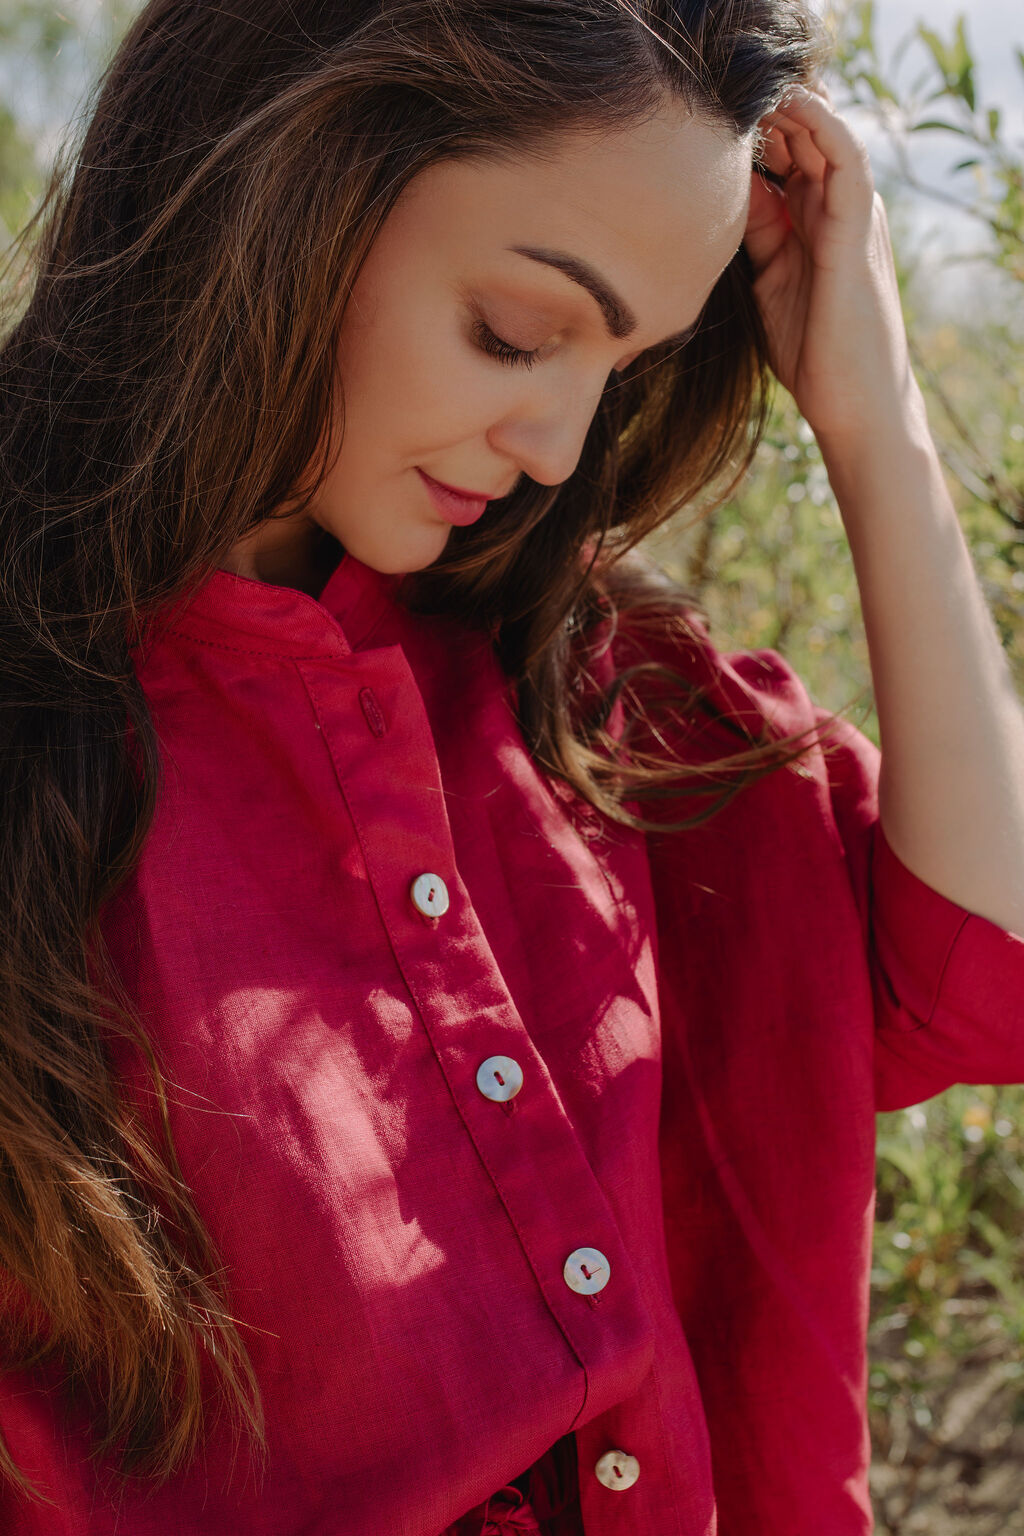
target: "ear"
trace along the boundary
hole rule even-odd
[[[744,241],[756,275],[764,271],[784,244],[792,226],[784,193],[773,177],[770,181],[759,167],[755,167],[752,175],[750,203]]]

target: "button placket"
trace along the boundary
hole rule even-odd
[[[625,1264],[617,1285],[601,1298],[610,1262],[595,1248],[599,1268],[579,1276],[585,1289],[572,1296],[558,1262],[557,1231],[569,1208],[586,1231],[616,1239],[614,1219],[548,1073],[516,1009],[470,902],[459,882],[439,767],[423,703],[400,653],[363,653],[352,664],[354,689],[341,688],[337,663],[322,677],[318,666],[300,664],[349,809],[366,867],[403,979],[430,1039],[460,1115],[509,1216],[548,1307],[587,1376],[587,1406],[603,1407],[601,1391],[620,1393],[624,1359],[639,1377],[647,1366],[653,1331],[632,1271],[616,1245],[609,1251]],[[507,1059],[526,1069],[537,1091],[491,1101],[477,1080],[491,1028],[504,1046],[516,1049]],[[378,738],[360,705],[359,690],[372,684],[374,700],[388,724],[387,734]],[[538,1178],[536,1159],[523,1153],[540,1146],[550,1177]],[[359,731],[353,734],[353,703]]]

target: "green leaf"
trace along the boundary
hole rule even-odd
[[[917,35],[930,54],[934,63],[943,77],[945,93],[963,100],[972,112],[976,109],[976,96],[974,78],[975,61],[967,39],[965,18],[962,14],[956,22],[952,41],[947,45],[936,32],[922,23],[918,25]]]
[[[966,17],[961,13],[956,22],[952,50],[954,70],[958,75],[962,75],[964,71],[972,69],[974,62],[966,36]]]
[[[876,51],[874,33],[874,0],[860,0],[853,11],[858,29],[852,39],[852,45],[855,51],[867,53],[874,58]]]
[[[997,140],[1001,125],[1001,110],[997,107],[993,107],[988,110],[987,117],[988,127],[990,140],[994,142]]]
[[[877,1154],[880,1162],[888,1164],[902,1174],[913,1191],[919,1196],[922,1186],[929,1186],[925,1161],[920,1150],[909,1146],[891,1137],[886,1137],[879,1140]]]
[[[976,157],[972,157],[961,161],[952,167],[952,171],[955,173],[960,171],[977,167],[982,163],[980,159]]]
[[[859,71],[856,78],[868,86],[876,100],[883,100],[895,103],[897,98],[894,92],[878,74],[872,71],[865,70]]]
[[[974,78],[975,60],[968,42],[966,32],[966,18],[962,13],[958,18],[955,31],[954,58],[957,80],[957,91],[967,104],[972,112],[976,110],[976,96]]]
[[[923,121],[913,124],[910,131],[914,132],[931,131],[944,131],[971,138],[969,131],[961,126],[937,119],[928,119]]]
[[[950,51],[939,35],[920,22],[917,29],[917,34],[928,50],[941,74],[948,82],[953,75],[952,59]]]

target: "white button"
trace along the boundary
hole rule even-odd
[[[595,1465],[595,1474],[599,1482],[606,1488],[621,1491],[632,1487],[638,1479],[640,1472],[639,1461],[634,1457],[616,1448],[602,1455]]]
[[[450,905],[448,891],[444,881],[437,874],[425,873],[418,876],[413,882],[411,888],[411,898],[418,911],[425,916],[432,918],[438,918],[446,913]]]
[[[488,1099],[495,1102],[505,1102],[515,1097],[522,1088],[524,1079],[521,1067],[514,1059],[499,1055],[490,1057],[481,1063],[477,1073],[476,1080],[479,1091]]]
[[[564,1265],[563,1274],[566,1283],[574,1292],[584,1295],[596,1294],[605,1287],[610,1277],[610,1264],[604,1254],[594,1248],[582,1247],[571,1252]]]

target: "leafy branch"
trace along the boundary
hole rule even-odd
[[[977,61],[970,42],[966,16],[958,16],[948,39],[922,21],[905,36],[888,62],[883,61],[877,42],[875,0],[854,0],[853,4],[834,10],[831,17],[837,41],[836,70],[852,101],[872,114],[888,138],[903,185],[946,206],[952,206],[984,226],[993,237],[993,262],[1017,281],[1024,282],[1024,153],[1021,145],[1010,142],[1002,109],[982,104],[977,83]],[[914,134],[951,135],[963,152],[949,174],[961,184],[955,192],[929,184],[917,176],[910,147]],[[1024,83],[1024,49],[1017,47],[1013,52]],[[907,66],[916,70],[909,81],[904,74]],[[972,180],[965,187],[962,180],[968,172]]]

